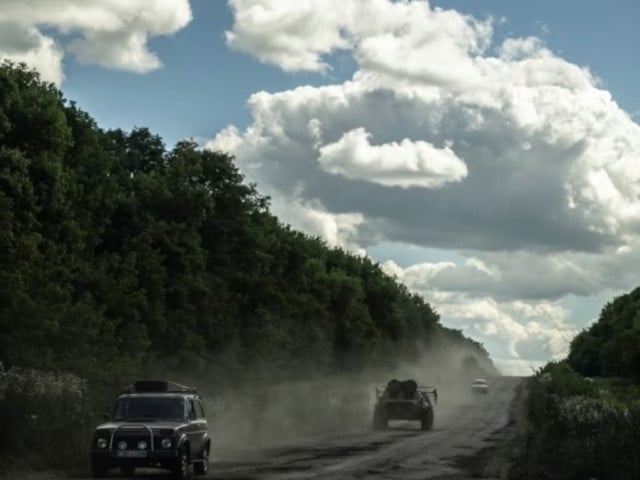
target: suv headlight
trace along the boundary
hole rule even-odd
[[[163,438],[161,442],[161,447],[165,449],[168,449],[172,447],[172,439],[170,438]]]
[[[107,440],[104,438],[98,438],[96,442],[96,444],[97,448],[102,449],[106,448],[107,446]]]

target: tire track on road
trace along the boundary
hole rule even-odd
[[[463,456],[470,456],[495,442],[494,432],[507,425],[509,408],[516,388],[521,379],[511,378],[496,379],[489,394],[485,397],[473,397],[472,401],[448,412],[444,411],[441,420],[436,419],[436,427],[430,433],[408,428],[411,423],[401,422],[386,431],[363,431],[331,438],[321,442],[262,452],[262,459],[259,463],[242,462],[237,465],[214,465],[209,478],[231,480],[314,479],[319,480],[372,478],[377,479],[408,479],[467,478],[456,465],[456,459]]]

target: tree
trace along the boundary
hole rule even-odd
[[[347,369],[363,365],[381,354],[416,354],[416,342],[445,338],[462,346],[478,358],[489,359],[482,346],[443,326],[428,303],[386,274],[370,260],[327,245],[280,223],[269,211],[269,199],[259,193],[255,185],[246,183],[230,155],[201,149],[192,141],[180,142],[168,152],[161,138],[145,128],[105,131],[72,102],[67,102],[56,88],[23,66],[4,62],[0,68],[0,330],[0,360],[8,365],[67,369],[93,380],[95,385],[108,385],[154,366],[202,365],[211,360],[232,370],[267,367],[285,374],[310,368]],[[627,357],[624,365],[636,365],[636,357]]]

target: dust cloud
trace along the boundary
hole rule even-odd
[[[470,391],[470,381],[477,376],[487,377],[498,375],[493,365],[481,359],[469,366],[470,352],[463,349],[438,344],[438,348],[422,348],[419,356],[412,360],[391,359],[382,365],[355,373],[327,375],[306,375],[303,380],[271,382],[268,375],[262,375],[259,380],[252,379],[224,391],[216,391],[215,383],[203,385],[202,379],[198,382],[205,404],[216,459],[223,459],[226,452],[238,452],[244,450],[260,450],[320,439],[327,436],[371,430],[373,408],[376,400],[375,387],[384,387],[391,378],[402,380],[412,378],[421,386],[437,387],[439,400],[435,408],[435,428],[443,425],[465,404],[473,400]]]

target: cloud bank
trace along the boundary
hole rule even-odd
[[[329,230],[331,242],[364,249],[383,241],[457,252],[464,261],[449,263],[420,263],[404,269],[388,264],[392,272],[436,306],[446,323],[458,324],[493,348],[506,364],[520,365],[562,356],[575,329],[568,321],[569,313],[559,302],[568,295],[592,295],[607,289],[628,289],[640,283],[640,275],[625,268],[640,255],[640,127],[612,98],[588,69],[568,62],[535,37],[513,38],[494,43],[495,22],[429,6],[427,1],[353,0],[320,0],[311,3],[292,0],[228,0],[234,15],[234,27],[225,35],[229,46],[287,71],[330,71],[332,53],[349,52],[358,66],[351,80],[318,87],[304,86],[277,93],[257,92],[248,101],[254,122],[243,132],[230,125],[207,144],[209,148],[232,151],[246,176],[288,208],[273,208],[284,220],[317,235]]]
[[[0,57],[25,63],[41,72],[44,79],[59,85],[63,79],[62,62],[66,51],[72,53],[80,62],[143,73],[159,68],[161,63],[158,57],[147,48],[149,37],[174,34],[188,24],[191,19],[191,10],[188,0],[21,0],[4,0],[0,6]]]

